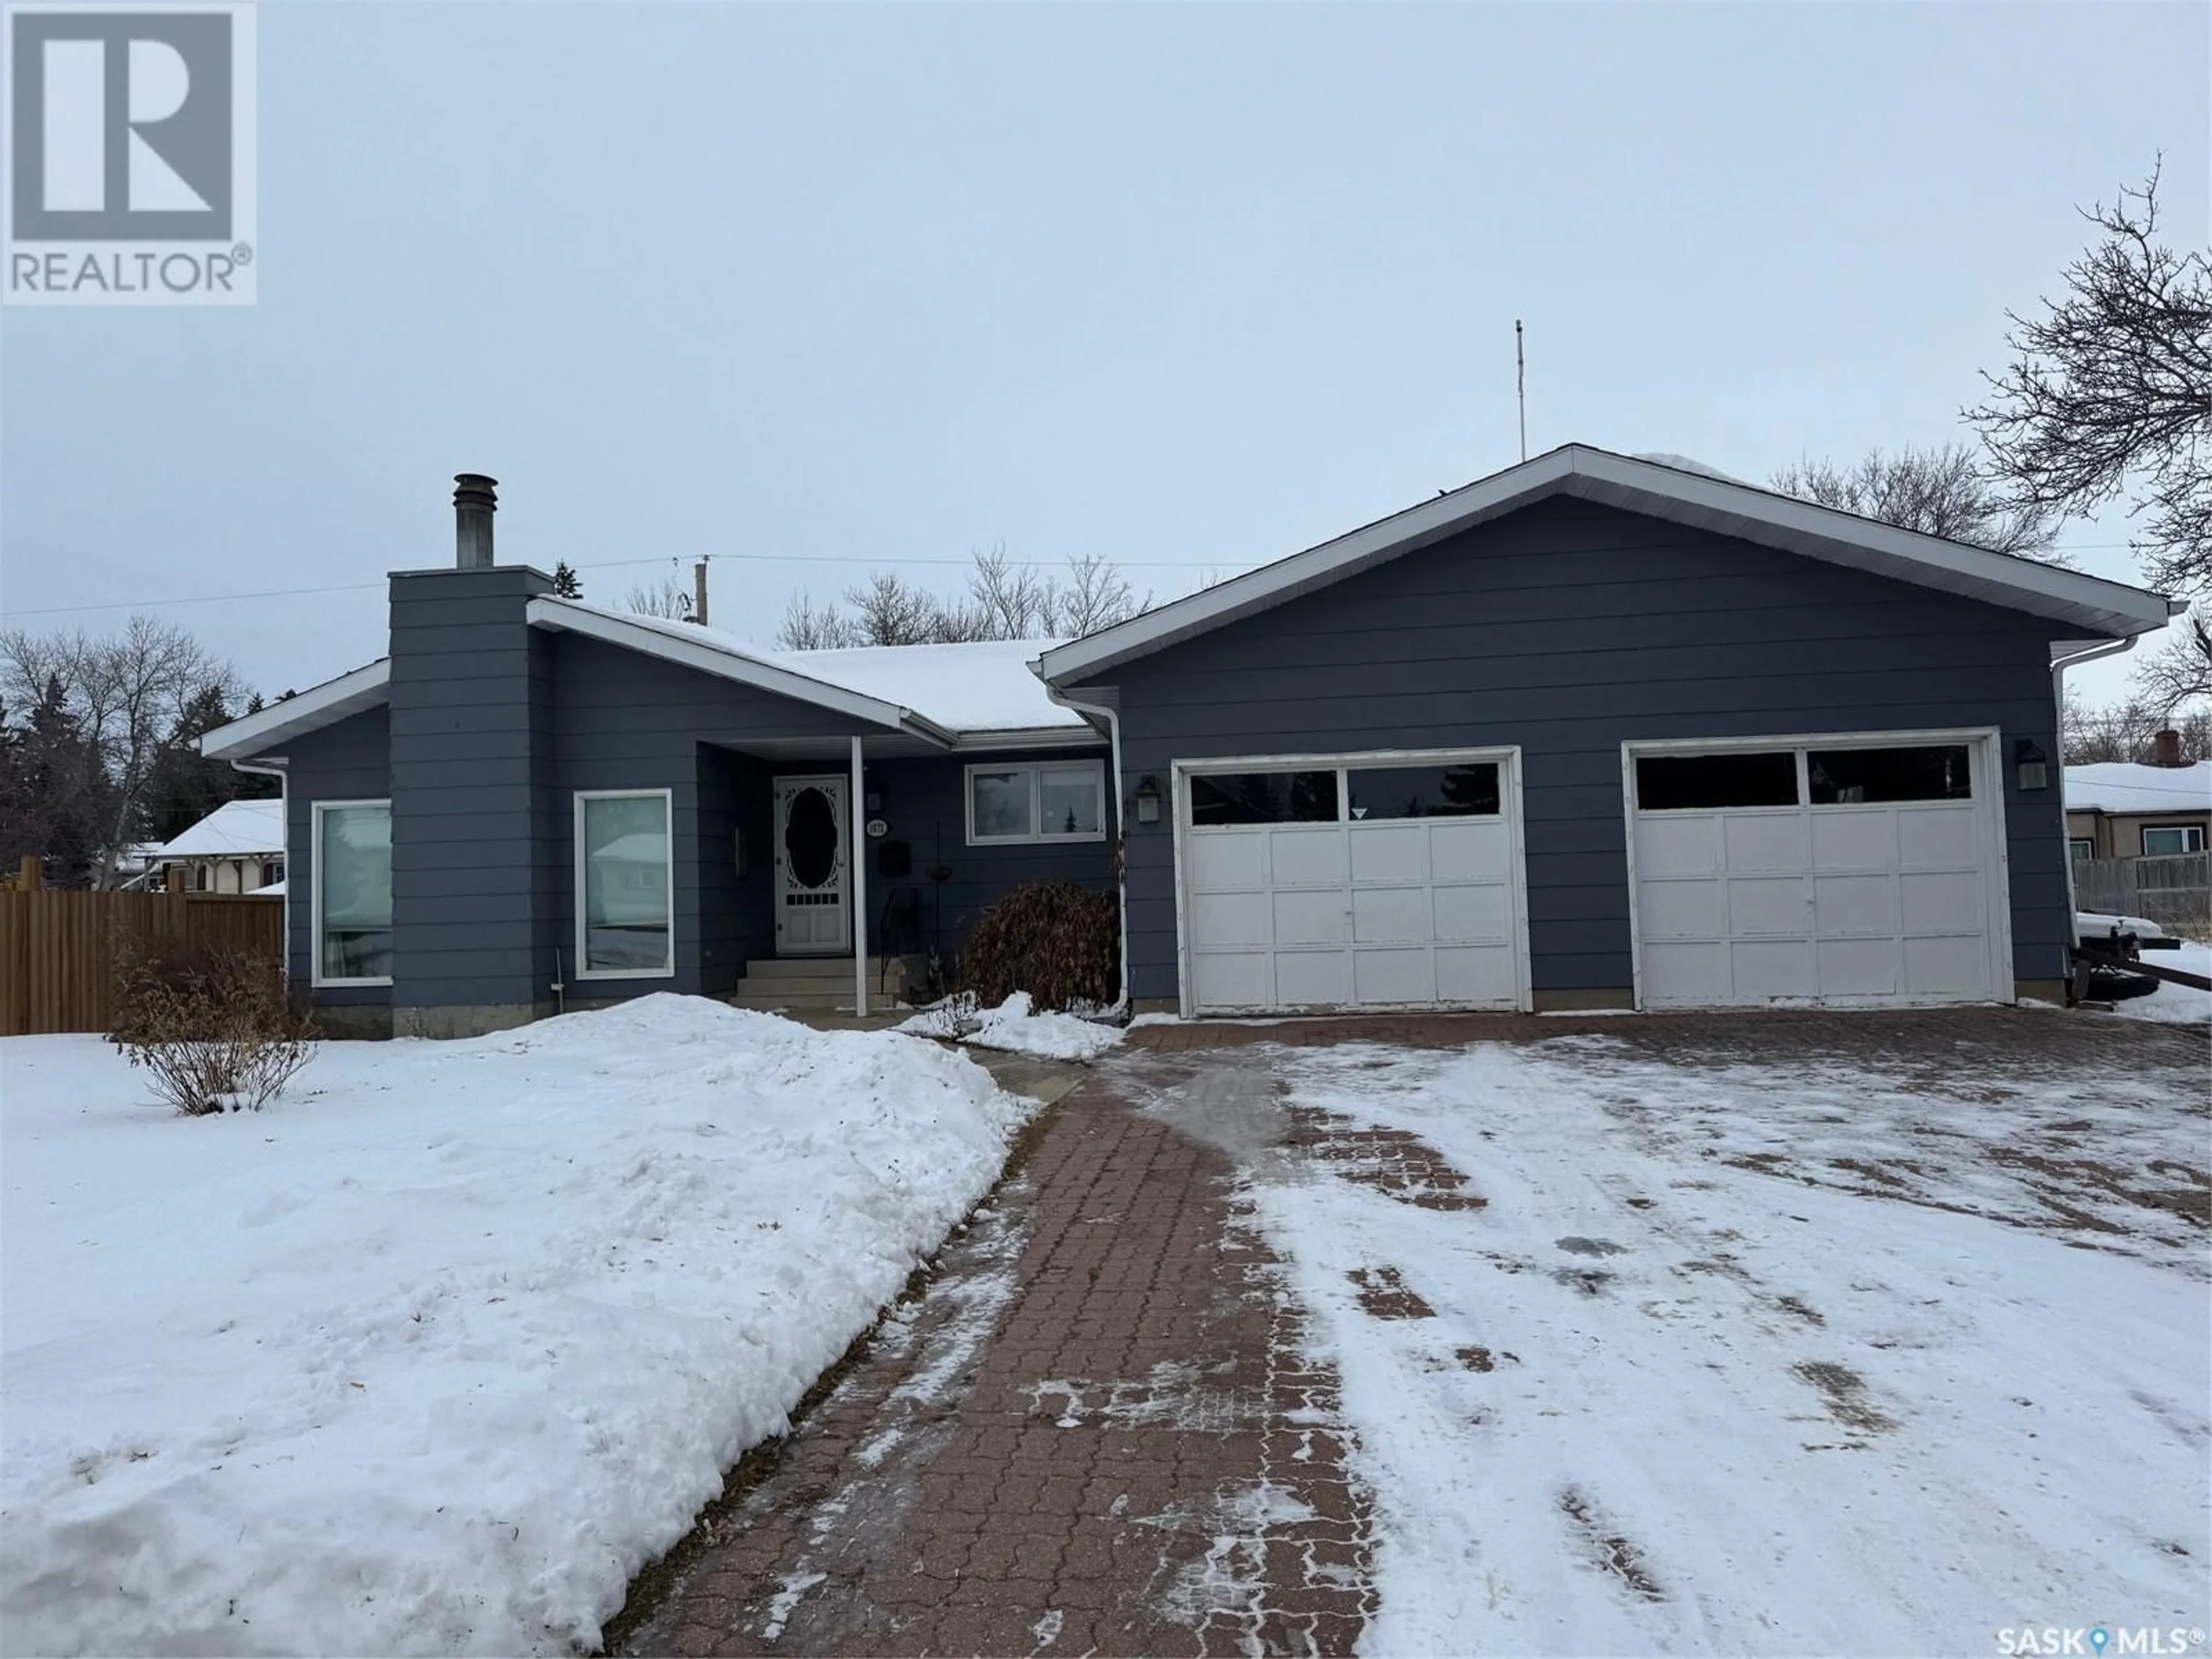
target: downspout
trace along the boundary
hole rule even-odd
[[[1115,791],[1117,860],[1116,881],[1119,915],[1120,1006],[1126,1011],[1133,1008],[1130,976],[1129,937],[1127,923],[1127,838],[1128,796],[1123,775],[1121,742],[1117,710],[1100,705],[1087,704],[1063,693],[1048,683],[1044,687],[1048,701],[1079,714],[1103,718],[1107,725]]]
[[[2140,635],[2131,635],[2124,638],[2059,657],[2051,663],[2054,698],[2054,714],[2059,726],[2057,765],[2060,786],[2062,839],[2065,837],[2066,791],[2065,781],[2063,711],[2063,675],[2066,668],[2123,653],[2132,647]],[[2079,945],[2078,925],[2075,920],[2079,909],[2070,846],[2064,860],[2068,893],[2069,936],[2073,944]]]
[[[295,872],[289,842],[289,770],[283,761],[261,763],[233,758],[229,763],[237,772],[277,778],[280,784],[280,811],[285,835],[283,949],[283,975],[288,994],[292,988],[292,950],[291,911]]]

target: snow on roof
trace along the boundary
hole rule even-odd
[[[2212,812],[2212,763],[2199,762],[2186,767],[2171,768],[2124,763],[2093,763],[2064,768],[2065,805],[2070,810],[2092,810],[2113,813]]]
[[[595,615],[649,630],[678,643],[696,646],[901,708],[952,733],[1082,727],[1081,715],[1051,702],[1030,663],[1062,641],[1049,640],[860,647],[795,652],[763,648],[717,629],[561,600],[560,611]]]
[[[285,880],[280,879],[253,890],[252,896],[283,896],[288,892]]]
[[[954,732],[1001,731],[1081,726],[1082,716],[1050,701],[1030,664],[1060,641],[1045,640],[884,647],[755,653],[778,666],[905,707]]]
[[[1676,453],[1637,453],[1632,459],[1732,483],[1746,483],[1749,482]]]
[[[279,853],[284,850],[284,811],[282,800],[240,800],[224,804],[177,837],[159,848],[155,856],[165,859],[222,857]]]

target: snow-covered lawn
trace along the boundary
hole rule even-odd
[[[1,1044],[0,1398],[0,1626],[8,1652],[557,1653],[592,1645],[635,1569],[678,1539],[744,1448],[766,1437],[994,1178],[1024,1107],[960,1054],[890,1034],[820,1034],[777,1018],[665,994],[462,1043],[330,1043],[269,1111],[186,1121],[150,1103],[142,1080],[95,1037],[15,1038]]]
[[[1354,1469],[1375,1496],[1381,1612],[1362,1644],[1372,1654],[1995,1654],[2007,1628],[2197,1631],[2212,1622],[2212,1291],[2205,1249],[2208,1083],[2188,1065],[2093,1080],[1919,1056],[1856,1065],[1752,1056],[1677,1060],[1607,1035],[1434,1053],[1365,1046],[1274,1052],[1278,1076],[1320,1150],[1256,1163],[1249,1197],[1341,1381]],[[1434,1208],[1404,1182],[1408,1134],[1439,1162],[1426,1192],[1465,1190]],[[1399,1175],[1375,1181],[1376,1158],[1398,1160]]]
[[[2157,990],[2147,997],[2130,999],[2115,1005],[2116,1011],[2130,1016],[2172,1023],[2212,1023],[2212,994],[2180,985],[2161,982]],[[2179,948],[2143,952],[2142,959],[2147,965],[2168,967],[2212,978],[2212,945],[2185,941]]]

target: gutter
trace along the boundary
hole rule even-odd
[[[1119,918],[1119,946],[1121,981],[1120,1005],[1124,1011],[1133,1008],[1130,975],[1129,931],[1127,924],[1127,839],[1128,795],[1125,785],[1118,711],[1103,706],[1081,702],[1046,682],[1044,688],[1047,696],[1054,703],[1083,714],[1102,717],[1107,724],[1116,800],[1116,881]]]
[[[291,910],[295,884],[292,851],[289,844],[289,773],[286,761],[280,759],[262,763],[233,758],[228,763],[236,772],[277,778],[280,783],[280,808],[284,830],[284,912],[283,958],[283,978],[289,992],[291,987]],[[312,860],[314,849],[308,848],[308,855]]]
[[[2057,766],[2060,775],[2061,822],[2062,841],[2065,838],[2065,817],[2069,809],[2066,798],[2063,716],[2063,677],[2066,668],[2117,654],[2130,649],[2141,635],[2130,635],[2124,638],[2058,657],[2051,664],[2055,714],[2059,723]],[[2069,938],[2077,949],[2080,943],[2075,917],[2080,912],[2075,878],[2074,861],[2069,847],[2063,861],[2066,875]]]

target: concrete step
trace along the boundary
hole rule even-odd
[[[749,960],[744,975],[747,983],[792,985],[831,982],[850,985],[855,967],[852,957],[793,957]],[[883,960],[872,957],[869,964],[870,983],[878,982],[883,972]]]

